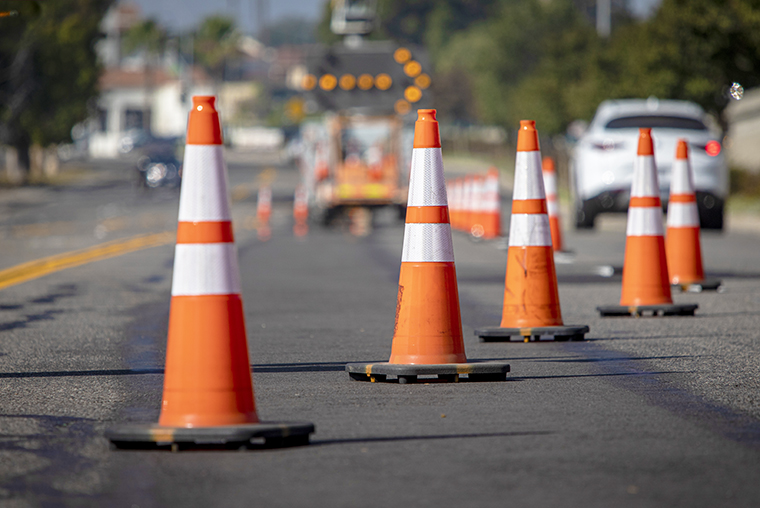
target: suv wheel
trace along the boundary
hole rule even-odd
[[[724,225],[724,200],[709,193],[697,192],[697,205],[701,229],[722,230]]]
[[[575,225],[576,229],[593,229],[596,215],[596,208],[591,201],[583,201],[576,209],[576,218]]]

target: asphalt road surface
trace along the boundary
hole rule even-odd
[[[503,241],[475,243],[455,232],[454,240],[467,358],[509,360],[512,369],[507,382],[378,384],[351,381],[343,368],[347,362],[387,361],[392,338],[403,226],[392,214],[378,214],[369,236],[353,237],[345,224],[327,230],[312,224],[306,239],[293,237],[291,210],[297,171],[272,159],[241,155],[229,159],[234,220],[258,413],[262,421],[312,421],[317,428],[308,447],[241,451],[116,451],[103,436],[106,428],[122,422],[157,422],[161,397],[173,258],[171,241],[73,267],[0,289],[0,506],[216,507],[237,506],[401,506],[760,507],[760,235],[737,232],[702,235],[706,271],[724,280],[724,293],[675,294],[676,302],[700,304],[695,317],[641,318],[600,318],[595,307],[619,302],[625,235],[621,224],[592,233],[565,232],[573,260],[557,264],[564,323],[591,326],[585,342],[479,343],[472,329],[499,325],[506,259]],[[178,192],[170,189],[140,190],[127,164],[102,164],[64,186],[0,190],[0,272],[35,259],[176,228]],[[254,193],[262,181],[273,181],[274,207],[270,241],[257,239]]]

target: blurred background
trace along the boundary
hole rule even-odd
[[[175,1],[167,0],[0,0],[0,185],[8,187],[51,181],[81,160],[138,159],[147,152],[172,152],[179,160],[192,94],[216,94],[228,148],[241,153],[265,152],[310,166],[311,178],[318,179],[319,139],[341,131],[341,161],[348,168],[351,133],[362,139],[369,167],[385,155],[370,151],[373,139],[397,128],[400,133],[394,155],[403,160],[417,107],[436,107],[447,161],[461,165],[495,165],[507,173],[513,163],[515,134],[520,119],[535,119],[541,136],[542,152],[555,158],[567,200],[570,161],[573,149],[603,100],[625,98],[680,99],[698,104],[717,131],[730,174],[731,206],[754,207],[760,194],[760,90],[760,2],[753,0],[381,0],[350,1],[266,0]],[[358,125],[355,119],[370,116],[394,117],[385,124]]]

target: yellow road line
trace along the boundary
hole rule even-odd
[[[131,252],[156,246],[168,244],[174,241],[174,234],[167,231],[155,234],[141,235],[123,240],[118,240],[97,245],[89,248],[56,255],[25,263],[0,271],[0,289],[41,277],[45,275],[91,262],[118,256]]]

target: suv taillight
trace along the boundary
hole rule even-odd
[[[703,145],[700,144],[696,145],[692,145],[696,148],[703,150],[710,156],[714,157],[720,154],[721,150],[721,145],[717,140],[712,140]]]

